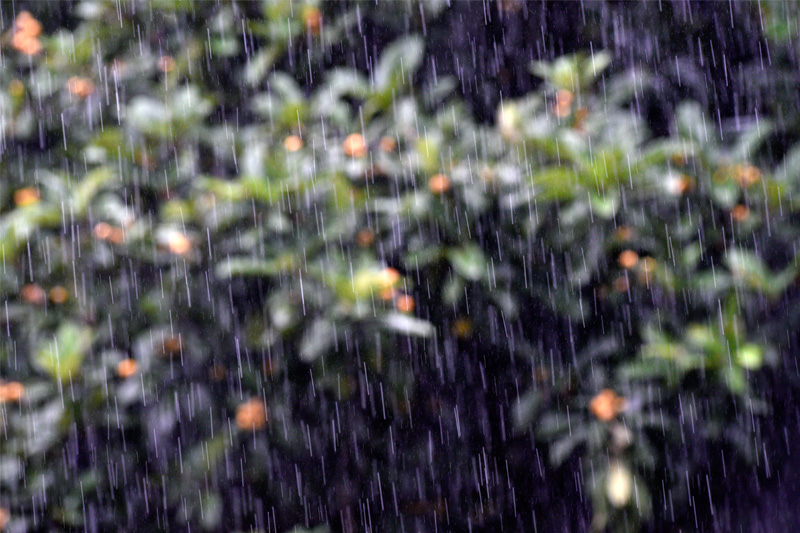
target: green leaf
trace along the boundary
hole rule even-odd
[[[406,84],[411,81],[422,60],[424,51],[424,40],[419,36],[412,36],[394,42],[385,49],[376,68],[374,77],[375,85],[382,91],[397,89],[401,84]]]
[[[524,395],[513,407],[513,414],[514,426],[517,431],[524,430],[533,422],[542,406],[544,399],[542,394],[538,391],[531,390]]]
[[[86,355],[92,344],[93,334],[91,328],[71,322],[65,322],[60,325],[53,340],[40,347],[35,357],[35,364],[54,379],[67,380],[76,376]]]
[[[471,281],[477,281],[482,277],[486,269],[486,260],[482,251],[476,244],[468,244],[458,248],[449,248],[446,253],[448,260],[459,275],[465,279]]]
[[[221,278],[230,278],[236,276],[250,277],[271,276],[279,275],[295,268],[296,260],[293,254],[287,253],[271,260],[254,258],[232,258],[222,261],[216,268],[216,275]]]
[[[383,320],[384,326],[390,330],[401,334],[418,337],[431,337],[435,331],[433,326],[430,322],[404,314],[393,312],[386,315]]]
[[[327,351],[334,346],[335,336],[333,323],[326,319],[316,319],[305,332],[300,343],[300,359],[307,363],[313,363]]]

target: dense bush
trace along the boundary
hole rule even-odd
[[[0,521],[11,530],[94,529],[286,530],[294,526],[348,531],[584,529],[628,531],[667,524],[697,528],[697,506],[711,509],[728,472],[741,464],[770,469],[759,421],[772,413],[762,391],[786,347],[786,294],[795,280],[797,150],[777,165],[760,150],[775,128],[764,116],[729,126],[694,103],[681,103],[666,135],[653,136],[636,107],[653,78],[642,70],[604,76],[613,56],[598,49],[519,67],[543,82],[535,92],[501,102],[491,123],[474,122],[450,77],[421,78],[426,26],[448,7],[440,1],[413,5],[405,15],[409,35],[384,47],[365,71],[347,67],[349,51],[363,49],[357,30],[364,17],[386,17],[395,4],[322,5],[284,2],[225,4],[155,1],[150,3],[80,2],[58,21],[45,4],[15,13],[3,40],[0,102],[2,136],[0,247],[3,255],[2,438],[0,442]],[[572,525],[559,524],[548,514],[556,499],[575,513]]]

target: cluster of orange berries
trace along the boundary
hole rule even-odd
[[[11,44],[14,49],[26,55],[31,56],[38,54],[43,48],[38,36],[42,33],[42,24],[37,20],[27,11],[22,11],[15,19]]]
[[[410,313],[414,311],[416,303],[413,297],[407,294],[400,293],[395,287],[401,277],[399,272],[395,268],[387,267],[381,273],[380,285],[383,287],[379,295],[381,299],[387,302],[393,300],[396,309],[403,313]]]
[[[618,264],[623,270],[630,271],[638,267],[639,280],[643,283],[648,283],[657,267],[657,262],[654,258],[649,256],[641,258],[638,253],[630,249],[624,249],[618,256],[617,260]],[[629,289],[629,284],[627,275],[623,275],[614,280],[613,285],[614,292],[625,292]],[[621,226],[615,233],[615,237],[621,240],[627,240],[632,236],[633,232],[631,229],[625,226]]]
[[[352,133],[346,137],[342,144],[343,151],[346,156],[356,158],[362,158],[366,156],[368,152],[368,146],[363,136],[358,133]],[[379,145],[380,150],[386,153],[393,152],[397,147],[397,142],[389,136],[385,136],[380,138]]]
[[[112,226],[109,223],[101,222],[95,225],[93,230],[94,234],[97,239],[107,241],[117,245],[125,241],[123,229]]]
[[[58,305],[65,303],[69,297],[68,291],[62,286],[56,286],[50,289],[48,294],[42,287],[36,284],[27,284],[20,290],[20,296],[25,302],[36,305],[43,305],[48,297],[48,295],[51,302]]]

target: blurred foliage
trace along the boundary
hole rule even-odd
[[[398,4],[289,2],[202,3],[163,0],[125,4],[99,0],[78,2],[66,22],[48,18],[48,5],[35,4],[6,21],[0,77],[0,232],[2,311],[0,522],[11,530],[153,529],[341,531],[453,528],[529,530],[547,508],[526,484],[561,476],[591,498],[593,530],[631,531],[655,520],[691,524],[695,473],[710,465],[710,450],[746,464],[758,461],[764,443],[756,419],[772,412],[759,384],[778,364],[784,340],[764,333],[777,305],[796,284],[798,150],[775,163],[761,150],[776,126],[762,117],[730,128],[692,102],[681,103],[668,136],[653,137],[635,106],[650,75],[637,70],[606,76],[613,55],[595,50],[528,65],[541,89],[499,105],[493,125],[475,122],[447,76],[421,87],[426,27],[448,8],[444,1]],[[361,20],[396,8],[413,33],[384,47],[366,71],[328,63],[343,47],[363,47],[356,32]]]

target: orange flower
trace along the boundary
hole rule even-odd
[[[31,304],[40,305],[44,303],[46,299],[46,293],[39,285],[33,284],[27,284],[22,289],[20,293],[23,300]]]
[[[309,6],[303,10],[303,21],[306,28],[311,35],[319,35],[322,23],[322,13],[317,7]]]
[[[138,369],[138,365],[136,361],[130,358],[126,358],[121,361],[117,364],[116,371],[117,375],[121,378],[126,379],[130,377],[136,373]]]
[[[25,394],[25,388],[20,382],[9,382],[0,384],[0,403],[18,403]]]
[[[618,262],[621,267],[627,270],[631,269],[636,266],[639,260],[638,254],[634,251],[628,249],[621,252],[618,258]]]
[[[159,70],[165,73],[171,72],[175,66],[175,62],[172,56],[168,55],[164,55],[159,57],[157,65]]]
[[[399,312],[404,313],[413,313],[415,306],[415,301],[413,297],[404,294],[398,297],[395,303],[396,308]]]
[[[387,153],[392,152],[396,149],[397,145],[396,141],[392,138],[388,136],[383,136],[380,140],[379,146],[382,151]]]
[[[304,143],[300,137],[296,135],[289,135],[284,141],[284,146],[287,151],[292,152],[297,152],[302,148]]]
[[[49,292],[49,297],[51,301],[55,304],[62,304],[66,302],[69,296],[68,291],[62,286],[54,286]]]
[[[253,431],[261,429],[266,426],[267,418],[267,413],[263,403],[257,398],[252,398],[246,402],[239,405],[236,411],[236,424],[239,429],[243,431],[249,430]]]
[[[605,422],[609,422],[617,417],[627,407],[627,400],[619,396],[611,389],[604,389],[591,400],[589,408],[592,414],[601,421]]]
[[[357,133],[353,133],[346,138],[342,145],[345,155],[349,157],[360,158],[366,156],[367,152],[367,146],[363,136]]]
[[[556,94],[556,100],[554,109],[554,113],[558,118],[563,118],[569,115],[571,111],[571,105],[573,101],[573,94],[571,91],[564,89],[560,89]]]
[[[358,245],[365,248],[371,246],[374,241],[374,233],[370,228],[366,228],[358,232],[356,236],[356,241]]]
[[[431,192],[437,195],[442,194],[449,190],[451,182],[448,176],[444,174],[436,174],[429,179],[428,183],[428,187]]]
[[[740,204],[732,208],[731,214],[732,218],[738,222],[742,222],[748,219],[750,215],[750,212],[747,206]]]
[[[17,190],[14,194],[14,201],[17,206],[21,207],[25,207],[39,202],[40,198],[39,193],[37,189],[33,187],[27,187]]]

